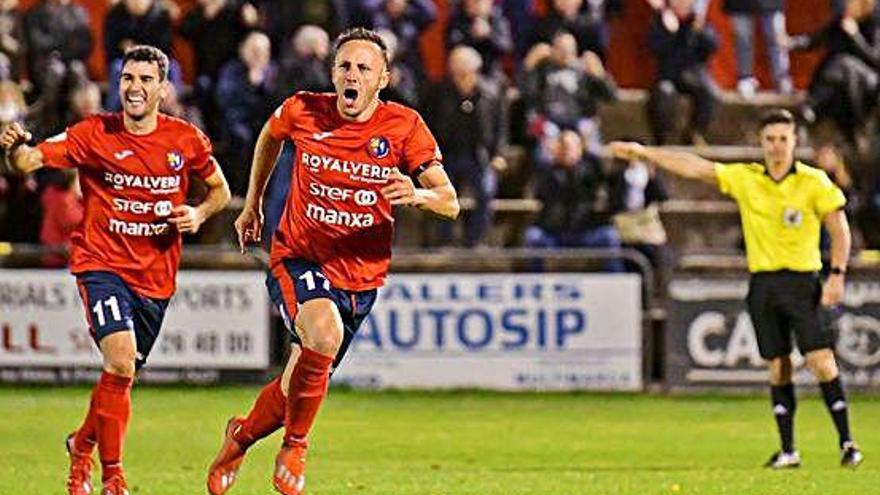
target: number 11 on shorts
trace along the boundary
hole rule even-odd
[[[93,306],[92,310],[95,314],[97,318],[99,326],[104,326],[106,322],[105,313],[105,308],[109,308],[112,317],[114,321],[121,321],[122,318],[117,299],[115,295],[103,300],[99,301]]]
[[[329,280],[325,277],[323,273],[315,271],[306,271],[298,278],[305,281],[307,290],[311,291],[317,288],[315,276],[319,277],[323,279],[322,286],[324,290],[330,290],[330,285]]]

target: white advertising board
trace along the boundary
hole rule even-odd
[[[160,336],[148,359],[148,367],[226,369],[266,369],[269,365],[269,305],[262,272],[185,271],[179,274],[177,292],[169,306]],[[62,270],[1,269],[0,274],[0,367],[47,367],[100,366],[100,356],[88,331],[84,310],[73,276]]]
[[[642,386],[641,280],[634,274],[554,274],[395,274],[380,292],[375,308],[363,325],[348,355],[334,376],[334,380],[365,387],[420,388],[447,388],[470,387],[507,390],[567,390],[582,389],[605,390],[639,390]]]

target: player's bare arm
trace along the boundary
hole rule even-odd
[[[230,189],[220,167],[216,167],[214,173],[205,180],[208,190],[205,198],[198,206],[180,205],[173,208],[167,223],[174,225],[182,233],[196,233],[204,222],[227,205],[231,197]]]
[[[31,139],[31,134],[18,123],[11,123],[4,128],[0,135],[0,145],[6,154],[7,163],[14,169],[22,173],[31,173],[43,167],[43,154],[36,148],[24,144]]]
[[[261,235],[264,219],[262,211],[263,196],[267,183],[281,151],[283,142],[272,137],[268,122],[263,128],[256,143],[245,202],[242,212],[236,220],[234,225],[237,233],[241,252],[245,254],[245,246],[249,243],[261,243]]]
[[[691,153],[666,150],[662,148],[646,146],[632,142],[612,142],[609,146],[609,151],[613,157],[628,160],[643,160],[652,162],[670,172],[685,178],[698,180],[715,185],[717,181],[714,164],[710,161]]]
[[[427,168],[418,178],[421,188],[416,188],[411,178],[395,168],[389,178],[388,184],[382,188],[382,193],[393,205],[412,206],[451,220],[456,219],[461,211],[456,192],[443,168],[438,166],[433,166]]]
[[[845,213],[841,208],[826,214],[823,220],[823,224],[831,239],[831,245],[830,254],[832,271],[824,283],[822,293],[822,305],[831,306],[838,304],[842,299],[844,292],[845,273],[851,249],[851,237],[849,225]]]

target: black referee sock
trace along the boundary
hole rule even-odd
[[[793,382],[788,384],[777,386],[771,386],[771,396],[773,411],[779,432],[782,450],[787,453],[791,453],[794,451],[793,432],[793,420],[796,407],[796,403]]]
[[[848,420],[848,408],[843,388],[839,378],[838,377],[830,381],[819,384],[820,386],[824,400],[837,430],[839,437],[840,447],[846,442],[851,441]]]

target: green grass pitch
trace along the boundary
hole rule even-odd
[[[798,471],[772,472],[759,467],[777,444],[768,401],[764,396],[742,397],[698,396],[677,397],[619,394],[511,394],[468,392],[359,392],[332,389],[313,432],[307,475],[307,494],[445,495],[692,494],[876,494],[880,483],[880,398],[856,394],[851,403],[854,431],[866,454],[866,463],[856,471],[838,468],[836,440],[825,408],[816,396],[800,400],[795,433],[805,465]],[[135,388],[125,463],[133,495],[179,495],[204,493],[205,470],[218,447],[226,418],[249,409],[257,388]],[[90,393],[87,388],[0,388],[0,495],[64,493],[66,462],[61,440],[80,421]],[[271,494],[271,465],[281,436],[274,435],[252,448],[231,494]]]

